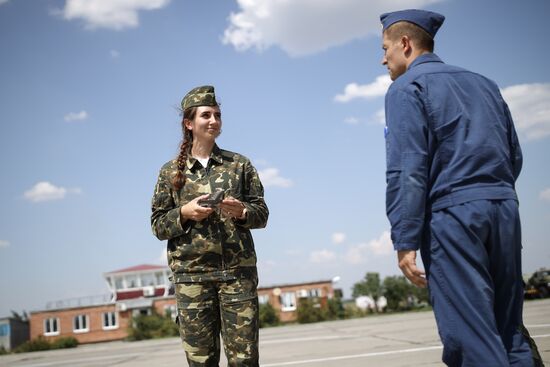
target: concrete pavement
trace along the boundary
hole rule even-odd
[[[438,337],[432,311],[374,316],[357,319],[326,322],[303,325],[293,325],[261,329],[260,354],[262,367],[297,366],[325,367],[332,366],[344,367],[359,366],[407,367],[416,366],[444,366],[441,361],[442,348]],[[166,339],[135,342],[115,342],[81,346],[71,349],[0,356],[0,366],[21,367],[36,367],[59,366],[89,367],[102,366],[133,367],[188,366],[178,337]],[[546,365],[550,367],[550,299],[525,302],[524,319],[531,334],[535,339],[543,356]],[[226,366],[226,358],[222,355],[220,366]]]

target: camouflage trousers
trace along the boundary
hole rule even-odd
[[[238,278],[174,284],[178,310],[178,321],[180,333],[189,366],[218,366],[220,358],[220,332],[223,339],[224,350],[228,360],[228,366],[259,366],[258,344],[259,334],[259,329],[257,287],[257,275],[246,278]]]

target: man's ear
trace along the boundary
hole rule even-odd
[[[410,38],[406,35],[405,35],[401,37],[401,45],[405,53],[410,52],[412,49],[412,43]]]

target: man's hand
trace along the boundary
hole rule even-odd
[[[425,272],[417,268],[416,263],[416,250],[404,250],[402,251],[398,251],[398,263],[399,267],[405,276],[414,284],[419,287],[424,288],[428,285],[425,276]]]

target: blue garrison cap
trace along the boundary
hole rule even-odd
[[[409,9],[407,10],[403,10],[382,14],[380,18],[384,31],[393,24],[400,21],[405,21],[410,22],[420,27],[430,34],[433,38],[446,18],[443,15],[430,11],[415,9]]]

